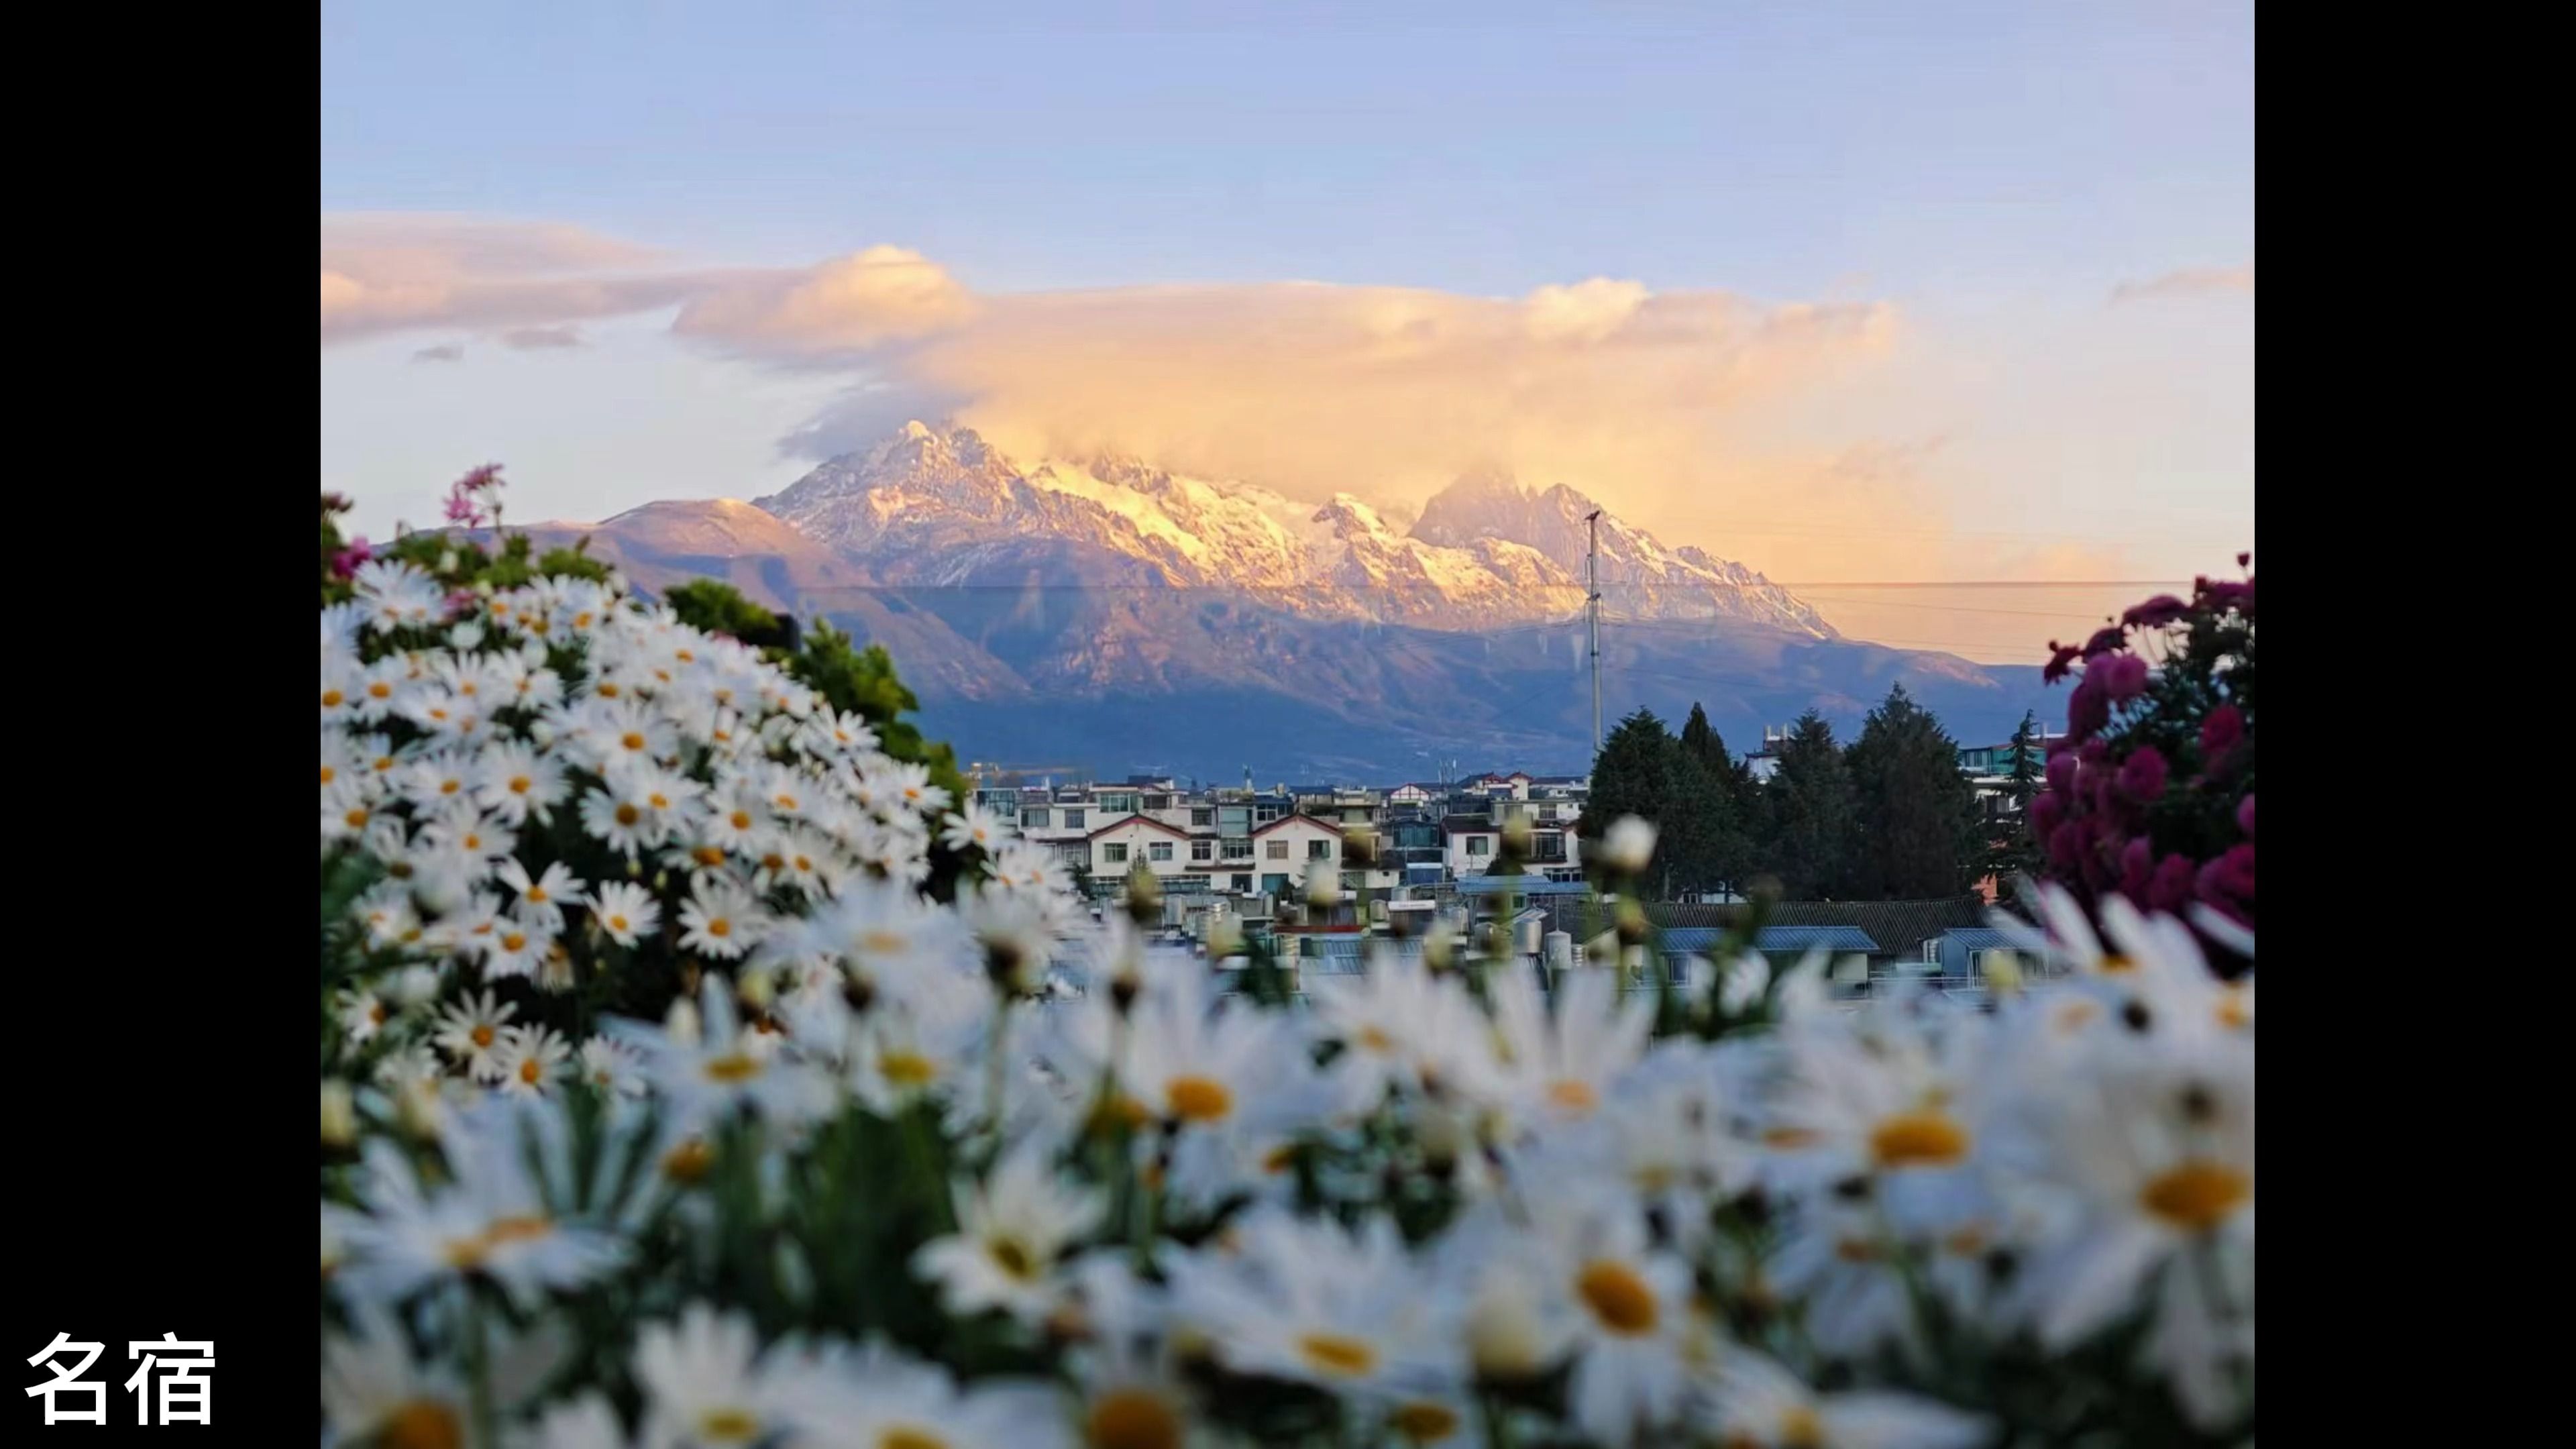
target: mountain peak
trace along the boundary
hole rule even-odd
[[[868,451],[831,460],[758,506],[893,583],[1024,583],[1039,577],[1056,586],[1149,580],[1174,587],[1238,591],[1300,614],[1459,629],[1562,618],[1581,606],[1592,500],[1560,483],[1540,493],[1490,463],[1468,470],[1414,516],[1389,514],[1350,492],[1302,505],[1253,485],[1183,478],[1135,457],[1105,454],[1016,464],[967,428],[915,419]],[[1600,556],[1605,604],[1635,618],[1722,618],[1828,639],[1835,633],[1809,606],[1739,566],[1667,549],[1641,530],[1604,516]]]

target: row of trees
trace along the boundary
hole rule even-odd
[[[1776,768],[1761,781],[1728,749],[1697,703],[1677,736],[1648,709],[1632,713],[1608,737],[1595,764],[1580,833],[1590,839],[1623,814],[1655,822],[1664,894],[1742,888],[1758,877],[1772,876],[1791,899],[1911,899],[1957,894],[1988,874],[2027,869],[2029,850],[2016,819],[1994,824],[1958,764],[1958,743],[1899,684],[1867,718],[1858,737],[1845,747],[1819,713],[1807,711],[1776,750]],[[2016,813],[2040,784],[2035,723],[2027,717],[2015,737],[2010,794]]]

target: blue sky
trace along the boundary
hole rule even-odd
[[[1055,6],[591,3],[324,6],[321,72],[323,220],[352,213],[438,214],[557,225],[663,252],[672,268],[804,268],[880,245],[917,252],[974,297],[1298,280],[1502,300],[1602,277],[1663,294],[1723,293],[1771,304],[1880,305],[1903,324],[1888,361],[1787,399],[1797,435],[1745,442],[1746,458],[1821,457],[1827,437],[1939,457],[1922,484],[1929,529],[2007,531],[2111,554],[2140,577],[2215,568],[2251,540],[2252,41],[2250,5],[1961,4],[1478,6],[1282,7],[1297,23],[1210,23],[1206,6],[1084,6],[1076,27]],[[384,511],[501,450],[537,512],[590,516],[654,496],[747,495],[802,470],[776,441],[856,377],[912,365],[876,357],[831,370],[747,348],[676,342],[668,308],[580,318],[582,347],[511,350],[435,313],[324,347],[323,474]],[[1706,530],[1720,517],[1674,499],[1706,486],[1626,476],[1593,486],[1658,529]],[[1812,577],[1816,550],[1748,532],[1722,554]],[[2016,559],[1968,546],[1923,563],[1960,577]],[[1906,577],[1884,550],[1851,560],[1870,578]],[[461,362],[414,362],[424,348],[454,345]],[[949,360],[942,386],[992,369]],[[974,347],[1019,346],[1010,328]]]

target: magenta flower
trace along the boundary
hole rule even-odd
[[[2122,624],[2134,628],[2163,628],[2183,618],[2188,612],[2190,606],[2172,595],[2158,595],[2127,610],[2122,616]]]
[[[2054,790],[2041,794],[2030,802],[2030,828],[2035,838],[2044,840],[2065,817],[2065,799],[2061,793]]]
[[[2243,737],[2244,729],[2243,715],[2236,705],[2229,703],[2214,708],[2201,725],[2200,742],[2204,760],[2208,766],[2213,766],[2231,751]]]
[[[358,567],[372,559],[372,550],[365,536],[358,536],[350,541],[347,546],[335,553],[331,567],[335,578],[352,578]]]
[[[2102,655],[2116,652],[2126,648],[2126,632],[2121,626],[2114,624],[2097,631],[2082,648],[2082,657],[2088,662]]]
[[[2082,652],[2078,647],[2059,644],[2051,640],[2051,658],[2043,669],[2043,684],[2053,684],[2067,677],[2073,664]]]
[[[2143,835],[2130,839],[2120,852],[2121,892],[2142,903],[2147,896],[2154,865],[2152,846]]]
[[[2212,612],[2235,611],[2250,617],[2254,614],[2254,581],[2249,579],[2241,583],[2218,581],[2205,581],[2201,593],[2201,603]]]
[[[2172,853],[2167,855],[2156,867],[2145,891],[2145,903],[2150,910],[2178,915],[2185,910],[2193,896],[2197,873],[2193,862],[2184,854]]]
[[[2241,911],[2250,908],[2255,898],[2254,879],[2254,846],[2243,843],[2201,867],[2196,880],[2197,895],[2214,905],[2234,905]]]
[[[2087,666],[2087,680],[2098,679],[2105,698],[2112,703],[2134,698],[2144,691],[2149,672],[2147,661],[2137,655],[2122,653],[2104,656]]]
[[[2161,799],[2167,788],[2169,768],[2162,754],[2152,746],[2140,745],[2123,764],[2118,774],[2119,789],[2129,798],[2143,804],[2151,804]]]
[[[2254,824],[2254,795],[2248,794],[2240,803],[2236,812],[2236,819],[2241,831],[2249,841],[2255,836]]]
[[[2088,670],[2070,694],[2068,705],[2068,732],[2074,739],[2087,741],[2109,723],[2111,702],[2100,686],[2096,672]]]

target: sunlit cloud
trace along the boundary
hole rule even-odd
[[[320,338],[325,346],[388,332],[425,327],[507,328],[538,327],[646,311],[673,304],[739,273],[671,270],[660,253],[565,225],[406,214],[324,216],[320,223]]]
[[[2169,272],[2141,282],[2122,282],[2113,289],[2110,300],[2112,304],[2163,299],[2249,294],[2254,292],[2254,267],[2249,263],[2239,267],[2186,269]]]

